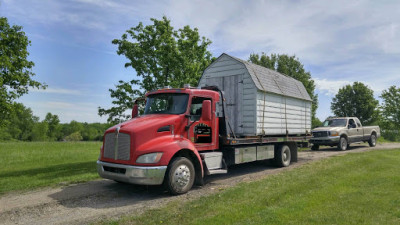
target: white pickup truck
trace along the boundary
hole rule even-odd
[[[377,139],[380,135],[380,130],[379,126],[369,126],[363,127],[361,123],[358,118],[354,117],[341,117],[337,118],[329,118],[323,122],[322,127],[318,127],[312,130],[312,137],[309,142],[313,144],[311,148],[313,150],[318,150],[321,145],[333,146],[337,146],[339,150],[346,150],[351,143],[362,142],[368,142],[370,147],[374,147],[376,145]]]

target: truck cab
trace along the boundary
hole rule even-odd
[[[212,151],[218,149],[219,141],[218,118],[216,113],[217,103],[221,100],[218,92],[210,90],[186,88],[178,89],[167,88],[146,93],[146,101],[143,115],[137,116],[137,104],[133,110],[133,119],[114,126],[106,130],[97,165],[98,172],[101,177],[121,182],[148,185],[159,185],[165,183],[169,191],[173,194],[179,194],[187,192],[195,182],[201,184],[204,173],[202,159],[199,152],[204,151]]]

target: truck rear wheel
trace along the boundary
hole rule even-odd
[[[275,152],[275,162],[277,166],[282,167],[286,167],[290,165],[291,159],[291,153],[290,148],[286,145],[280,145],[282,146],[278,146],[277,150]]]
[[[189,191],[192,187],[194,182],[195,174],[195,170],[192,162],[188,158],[182,157],[176,157],[169,165],[166,173],[165,184],[168,190],[171,194],[176,195],[183,194]]]
[[[371,134],[371,136],[368,142],[370,147],[375,147],[376,145],[376,141],[377,139],[375,134]]]
[[[340,137],[340,139],[338,145],[338,149],[343,151],[347,149],[348,145],[347,139],[344,137]]]
[[[312,145],[311,150],[319,150],[319,145],[315,144],[313,144],[313,147]]]

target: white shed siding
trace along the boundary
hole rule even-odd
[[[311,101],[303,85],[299,81],[276,72],[224,54],[223,54],[204,71],[199,83],[198,87],[209,86],[217,86],[225,93],[226,115],[231,126],[237,136],[274,135],[285,135],[287,129],[288,135],[303,134],[311,130]]]
[[[311,130],[311,122],[310,117],[311,113],[311,103],[299,99],[258,91],[257,94],[257,134],[273,135],[286,134],[286,126],[289,135],[298,134],[303,134]],[[265,104],[264,101],[264,94],[265,96]]]

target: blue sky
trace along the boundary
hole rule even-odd
[[[68,122],[75,120],[82,122],[105,122],[107,118],[96,115],[98,106],[109,108],[111,104],[108,89],[113,87],[120,80],[130,80],[135,77],[135,72],[132,68],[124,69],[125,57],[116,55],[116,46],[110,43],[113,39],[120,38],[125,31],[141,22],[151,24],[150,18],[161,19],[164,14],[171,20],[173,26],[177,29],[187,25],[198,28],[201,35],[207,37],[213,42],[209,49],[215,57],[224,52],[246,60],[251,53],[264,53],[295,54],[310,72],[317,85],[317,92],[319,96],[319,107],[316,115],[322,120],[331,115],[330,104],[332,98],[342,86],[357,81],[365,83],[373,90],[376,98],[385,89],[392,85],[400,86],[400,1],[394,1],[267,1],[214,1],[210,0],[192,1],[181,0],[159,1],[80,0],[41,0],[35,1],[13,0],[0,0],[0,15],[8,18],[10,24],[21,25],[32,43],[29,49],[30,54],[29,59],[34,62],[35,79],[48,85],[47,90],[33,90],[18,100],[32,109],[34,114],[43,119],[47,112],[59,115],[61,122]]]

